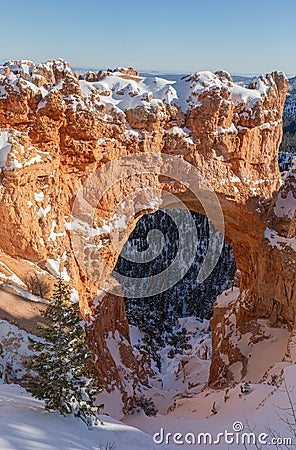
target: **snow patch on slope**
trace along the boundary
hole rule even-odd
[[[156,446],[153,442],[152,438],[139,430],[115,420],[108,416],[100,416],[104,424],[89,431],[83,422],[70,416],[63,417],[57,413],[44,412],[43,402],[33,398],[23,389],[16,385],[0,385],[0,448],[7,450],[79,450],[102,450],[106,448],[108,442],[114,445],[114,450],[155,450],[161,448],[171,449],[167,446]]]
[[[10,383],[17,382],[27,375],[29,369],[26,369],[26,365],[28,358],[32,355],[32,351],[29,348],[29,337],[33,338],[33,336],[21,329],[5,320],[1,319],[0,320],[0,381]],[[35,335],[34,340],[38,339]]]
[[[266,227],[265,231],[264,232],[264,236],[269,242],[272,247],[275,247],[282,251],[285,246],[288,246],[296,252],[296,238],[286,238],[282,236],[279,235],[276,231]]]

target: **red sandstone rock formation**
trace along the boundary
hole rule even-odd
[[[257,318],[269,318],[273,324],[285,324],[293,331],[295,314],[295,214],[279,215],[281,201],[296,190],[289,175],[283,186],[277,164],[277,154],[282,135],[282,112],[288,82],[283,74],[276,73],[255,79],[247,89],[236,85],[227,73],[200,72],[184,78],[175,83],[156,78],[144,80],[132,69],[88,75],[79,80],[68,64],[59,59],[38,65],[25,61],[8,61],[0,71],[0,163],[2,171],[0,181],[0,247],[7,254],[21,260],[29,260],[57,276],[60,272],[78,292],[82,313],[92,321],[90,340],[99,359],[97,369],[106,385],[113,390],[114,380],[119,383],[126,399],[129,394],[115,358],[107,344],[106,338],[120,342],[121,360],[133,381],[147,382],[145,373],[129,347],[129,336],[122,298],[109,295],[93,301],[116,263],[118,254],[111,245],[109,231],[112,215],[119,201],[141,187],[158,187],[179,197],[191,210],[202,211],[201,204],[190,192],[190,183],[178,183],[166,178],[166,165],[159,161],[159,171],[144,175],[135,173],[126,180],[117,182],[102,198],[96,210],[95,224],[96,240],[107,266],[97,269],[101,278],[99,283],[85,271],[73,249],[70,231],[82,225],[73,222],[72,209],[77,194],[93,171],[122,156],[144,153],[175,155],[183,161],[191,163],[209,182],[220,200],[225,222],[225,237],[234,249],[237,266],[241,272],[240,293],[235,301],[223,308],[216,307],[212,321],[213,331],[213,359],[210,377],[211,385],[230,383],[235,379],[232,369],[240,364],[238,379],[247,374],[248,355],[243,353],[234,338],[249,332],[260,335]],[[129,204],[131,220],[122,229],[121,246],[140,215],[136,210],[136,197],[130,197]],[[147,210],[155,210],[161,202],[160,198],[144,200]],[[228,331],[232,314],[236,324]],[[275,236],[285,240],[283,244],[275,243]],[[87,225],[84,234],[86,245],[88,240]],[[176,206],[168,200],[167,207]]]

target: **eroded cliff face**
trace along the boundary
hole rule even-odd
[[[129,334],[122,298],[98,292],[109,278],[118,258],[118,253],[141,214],[155,210],[160,206],[179,207],[171,197],[165,199],[159,192],[166,192],[183,201],[187,208],[204,213],[200,202],[192,193],[191,187],[197,180],[189,178],[182,183],[167,176],[167,163],[157,155],[165,154],[191,164],[209,183],[220,201],[225,223],[225,238],[232,245],[240,274],[240,293],[235,301],[222,310],[216,307],[213,320],[213,359],[209,383],[219,385],[244,377],[247,372],[247,357],[232,338],[235,334],[258,333],[257,321],[259,317],[271,319],[274,324],[285,324],[293,331],[295,312],[295,245],[290,245],[295,236],[295,203],[288,215],[280,208],[284,199],[296,195],[292,174],[283,183],[278,169],[277,154],[282,135],[282,112],[287,86],[285,75],[278,73],[259,77],[247,88],[235,84],[228,73],[200,72],[173,82],[157,78],[143,79],[132,69],[87,75],[79,79],[66,62],[58,60],[36,65],[28,61],[9,61],[0,70],[0,163],[2,171],[0,182],[0,248],[8,254],[20,260],[28,260],[56,276],[60,274],[73,283],[73,298],[78,294],[82,312],[92,322],[90,336],[98,360],[97,371],[111,390],[117,381],[126,399],[138,382],[148,382],[142,364],[133,354],[129,345]],[[99,200],[89,187],[88,203],[78,204],[79,214],[73,217],[73,207],[77,194],[98,168],[100,173],[96,183],[109,187]],[[119,158],[142,153],[150,164],[150,171],[142,172],[138,157],[129,159],[129,171],[124,179],[120,179],[116,164],[112,168],[112,181],[105,165]],[[94,268],[94,259],[89,259],[90,268],[81,264],[81,251],[89,257],[96,245],[104,263]],[[121,236],[115,249],[110,237],[112,225]],[[77,252],[74,233],[78,230],[84,248]],[[234,313],[235,325],[229,334],[228,319]],[[120,344],[120,355],[115,355],[112,340]],[[274,243],[275,236],[283,236],[284,244]],[[243,364],[235,378],[232,368],[237,366]],[[115,207],[125,199],[126,203],[118,212]],[[96,212],[89,222],[88,209]],[[121,362],[128,372],[122,373]],[[91,233],[95,238],[90,242]]]
[[[214,386],[224,386],[243,379],[255,382],[261,381],[272,371],[278,375],[284,363],[295,363],[295,339],[296,247],[295,229],[296,213],[296,178],[295,161],[292,160],[291,170],[284,173],[282,186],[267,205],[267,210],[263,217],[265,227],[263,233],[258,235],[258,243],[253,245],[249,250],[248,255],[251,266],[243,266],[245,270],[241,273],[240,288],[233,293],[229,292],[214,304],[214,314],[212,321],[214,354],[210,374],[210,383]],[[258,345],[263,342],[268,343],[261,352],[261,370],[252,371],[252,358],[256,352],[258,357]],[[288,330],[288,334],[284,334],[283,338],[276,337],[276,328]]]

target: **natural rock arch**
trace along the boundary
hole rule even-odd
[[[261,317],[269,318],[273,323],[284,322],[294,334],[295,274],[295,209],[283,215],[281,202],[294,188],[292,172],[281,192],[282,183],[277,163],[277,154],[282,135],[282,113],[287,87],[285,75],[278,73],[259,77],[246,88],[235,84],[228,73],[201,72],[181,79],[175,83],[160,79],[144,80],[135,71],[107,72],[91,78],[79,79],[64,60],[57,60],[37,65],[29,61],[11,61],[5,64],[0,76],[0,83],[3,94],[0,100],[1,162],[0,244],[3,251],[20,261],[27,259],[55,275],[61,273],[70,278],[78,293],[82,312],[93,314],[91,342],[98,357],[105,358],[104,367],[97,367],[106,385],[116,378],[124,386],[111,354],[107,350],[105,337],[108,332],[122,336],[122,357],[129,369],[130,376],[144,380],[147,376],[136,361],[128,344],[128,329],[122,301],[108,294],[96,296],[98,288],[105,287],[92,282],[77,261],[71,234],[78,223],[73,222],[72,209],[78,192],[95,170],[120,157],[137,153],[173,155],[188,162],[208,180],[220,201],[225,221],[225,237],[233,248],[237,265],[241,273],[241,294],[235,303],[216,309],[213,320],[213,358],[210,383],[219,385],[235,381],[230,366],[240,362],[240,378],[247,372],[247,356],[243,354],[234,338],[251,329],[254,336],[260,335],[257,319]],[[110,219],[118,202],[137,188],[158,187],[179,197],[189,209],[200,212],[201,207],[185,184],[172,184],[167,178],[164,166],[162,175],[136,176],[117,182],[97,206],[96,241],[108,263],[109,273],[115,265],[118,252],[112,251],[108,229]],[[236,323],[229,335],[226,331],[232,313]],[[125,231],[127,236],[137,220],[135,216]],[[294,358],[290,345],[287,357]],[[101,274],[104,281],[108,274],[107,270]],[[83,229],[87,240],[89,228]]]
[[[271,326],[281,326],[286,325],[291,332],[294,326],[295,282],[295,255],[288,238],[282,249],[272,246],[269,236],[266,232],[270,228],[276,230],[274,208],[276,204],[277,191],[272,202],[253,199],[248,200],[243,204],[237,203],[225,196],[219,195],[220,202],[225,220],[225,239],[233,248],[237,267],[240,273],[240,295],[236,298],[236,302],[214,308],[214,316],[212,320],[213,338],[213,356],[209,381],[210,385],[220,387],[231,383],[245,377],[248,373],[248,360],[250,356],[243,353],[237,344],[237,340],[241,339],[243,335],[251,333],[249,339],[260,340],[264,334],[258,323],[258,319],[267,318]],[[192,195],[190,189],[181,192],[175,191],[174,195],[182,200],[188,209],[204,214],[202,206]],[[230,325],[229,318],[234,313],[236,326],[232,334],[227,336],[226,329]],[[240,377],[233,375],[231,366],[241,362]],[[286,224],[286,233],[281,230],[283,237],[291,236],[293,217],[290,223]],[[166,208],[173,208],[178,207],[178,203],[165,202],[162,206]],[[130,230],[139,218],[139,216],[134,218]],[[286,347],[282,348],[282,358],[285,354]],[[139,185],[143,186],[143,180],[138,179]],[[113,255],[111,249],[107,256]],[[225,354],[228,360],[225,365]],[[270,362],[277,362],[276,358]],[[232,339],[235,334],[237,339]]]

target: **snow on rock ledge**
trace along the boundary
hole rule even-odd
[[[215,303],[215,307],[220,308],[226,308],[230,305],[236,301],[240,293],[240,292],[239,288],[235,287],[231,288],[233,289],[228,289],[218,296]]]

